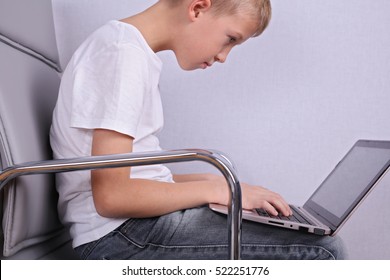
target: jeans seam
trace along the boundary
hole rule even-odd
[[[171,249],[180,248],[205,248],[222,247],[227,247],[227,245],[217,245],[219,244],[213,245],[199,245],[201,246],[193,245],[165,245],[152,243],[148,242],[144,244],[140,244],[131,239],[127,236],[122,233],[123,232],[118,231],[117,233],[118,233],[129,242],[133,244],[135,246],[142,249],[149,246],[155,247],[166,248],[166,249],[173,248]]]
[[[120,231],[117,231],[118,235],[119,234],[125,239],[129,242],[131,243],[135,246],[141,249],[145,248],[147,246],[147,242],[145,245],[139,244],[139,243],[134,241]]]
[[[330,251],[325,248],[321,246],[304,245],[300,244],[282,245],[271,245],[249,244],[245,244],[240,246],[242,247],[240,248],[254,248],[252,247],[260,248],[286,248],[297,247],[312,248],[319,249],[328,254],[331,259],[336,260],[336,258]],[[225,245],[203,245],[199,246],[185,245],[163,245],[150,243],[146,243],[142,248],[144,248],[148,246],[156,247],[166,249],[192,249],[213,248],[225,248],[229,246]]]
[[[149,246],[158,247],[166,249],[179,249],[181,248],[186,249],[190,249],[207,248],[225,248],[229,246],[225,245],[217,245],[219,244],[211,245],[165,245],[150,243],[148,243],[144,245],[146,246],[144,247]]]
[[[282,245],[269,245],[251,244],[245,244],[241,246],[244,247],[265,247],[272,248],[270,247],[278,248],[299,247],[309,248],[313,248],[322,250],[328,254],[329,254],[330,257],[335,260],[336,258],[330,251],[325,248],[321,246],[313,245],[298,244]]]
[[[136,242],[135,242],[126,236],[119,232],[121,235],[131,243],[137,247],[143,249],[146,247],[154,247],[166,249],[191,249],[214,248],[225,248],[229,246],[224,244],[220,245],[217,244],[213,245],[164,245],[160,244],[150,243],[149,242],[142,245]],[[334,260],[337,258],[330,252],[330,251],[325,248],[321,246],[299,244],[281,245],[272,245],[250,244],[243,244],[242,243],[241,248],[248,248],[252,247],[263,248],[286,248],[297,247],[312,248],[319,249],[325,252]]]

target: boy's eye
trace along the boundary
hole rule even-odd
[[[235,37],[231,36],[229,36],[229,43],[233,43],[233,44],[237,42],[237,39]]]

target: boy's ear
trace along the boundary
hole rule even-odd
[[[195,20],[205,12],[209,10],[211,8],[212,4],[212,0],[192,0],[188,8],[189,14],[189,16],[192,21]]]

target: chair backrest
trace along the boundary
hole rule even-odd
[[[152,4],[156,0],[117,0],[114,5],[110,0],[0,0],[0,164],[2,169],[15,164],[31,161],[43,160],[52,158],[49,142],[49,131],[61,75],[75,49],[92,31],[109,20],[122,18],[139,11]],[[22,176],[8,184],[0,194],[0,205],[2,221],[3,253],[2,257],[35,259],[36,258],[74,258],[68,249],[70,241],[69,236],[60,223],[57,216],[57,197],[53,175]],[[55,251],[57,247],[60,254],[47,254]],[[60,246],[66,242],[65,250]]]
[[[51,0],[0,0],[0,156],[2,169],[15,164],[31,161],[50,159],[52,157],[48,138],[52,115],[57,95],[60,80],[59,75],[59,60],[54,29]],[[11,182],[3,189],[1,204],[2,213],[3,253],[2,258],[9,257],[29,259],[41,258],[70,239],[59,221],[57,214],[57,195],[54,183],[54,175],[36,175],[22,177]]]

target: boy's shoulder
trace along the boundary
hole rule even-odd
[[[96,30],[88,37],[86,41],[97,41],[103,43],[105,42],[109,44],[116,43],[140,43],[140,39],[143,39],[139,31],[132,25],[115,20],[111,20]]]
[[[122,67],[132,67],[132,69],[138,69],[138,72],[147,71],[144,69],[155,69],[160,72],[162,66],[162,62],[158,56],[152,51],[139,30],[132,25],[116,20],[112,20],[103,25],[90,34],[74,53],[65,71],[66,72],[74,73],[76,71],[93,68],[100,69],[99,71],[110,69],[113,71]]]
[[[73,62],[77,65],[83,61],[85,62],[94,59],[102,54],[110,55],[118,54],[119,52],[132,53],[143,56],[150,56],[150,49],[142,35],[138,29],[131,25],[117,20],[111,20],[100,27],[90,34],[74,53],[73,58]]]

